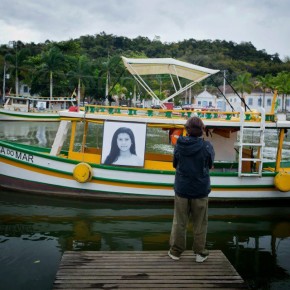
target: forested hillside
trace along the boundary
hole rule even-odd
[[[253,80],[270,75],[274,77],[283,72],[290,72],[290,59],[282,61],[277,54],[271,55],[264,50],[257,50],[251,42],[237,43],[218,40],[201,40],[189,39],[178,42],[163,43],[157,39],[153,40],[140,36],[133,39],[120,36],[110,35],[103,33],[92,36],[88,35],[62,42],[29,43],[15,42],[11,45],[0,45],[0,69],[10,76],[6,81],[6,90],[14,90],[16,78],[29,85],[32,94],[49,95],[50,82],[53,82],[53,95],[69,95],[80,84],[83,97],[87,96],[98,99],[104,97],[107,76],[109,78],[111,91],[121,90],[125,94],[133,90],[134,82],[132,78],[124,69],[120,56],[133,57],[145,57],[152,58],[171,57],[183,61],[202,66],[226,71],[227,77],[230,81],[235,81],[238,76],[247,72]],[[222,84],[222,73],[216,77],[216,84]],[[165,89],[166,81],[162,83],[162,90]],[[1,92],[3,85],[3,75],[1,81]]]

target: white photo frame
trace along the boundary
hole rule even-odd
[[[144,167],[145,159],[146,138],[146,134],[147,126],[145,123],[121,122],[111,121],[105,121],[103,129],[103,139],[101,160],[101,164],[117,166]]]

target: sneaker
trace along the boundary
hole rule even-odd
[[[168,255],[171,259],[175,260],[179,260],[180,258],[181,257],[175,256],[172,254],[171,253],[169,249],[168,254]]]
[[[207,261],[208,256],[205,256],[200,254],[196,254],[196,261],[197,263],[201,263],[205,261],[206,259]]]
[[[197,251],[199,252],[194,251],[194,254],[198,254],[202,256],[208,256],[209,254],[209,253],[208,249],[204,249],[201,251]]]

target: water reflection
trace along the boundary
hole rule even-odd
[[[33,145],[38,145],[44,147],[51,147],[52,143],[59,125],[59,122],[5,122],[1,121],[0,124],[0,139],[3,140],[14,141],[20,143],[28,144]]]
[[[25,196],[14,193],[0,192],[0,235],[1,267],[0,274],[7,286],[3,289],[18,289],[25,285],[29,285],[28,289],[50,289],[53,282],[62,253],[67,250],[167,250],[172,218],[173,205],[149,204],[145,205],[71,201],[33,196]],[[237,207],[227,206],[220,207],[212,205],[209,212],[208,249],[221,249],[241,275],[253,288],[271,286],[277,287],[283,283],[290,286],[290,267],[289,263],[290,255],[290,208],[278,205],[258,207],[242,206]],[[20,276],[18,282],[10,279],[16,275]],[[13,288],[16,282],[19,288]],[[188,240],[192,239],[190,234]]]

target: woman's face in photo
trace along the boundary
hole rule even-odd
[[[117,138],[117,144],[118,146],[121,151],[126,151],[130,149],[132,143],[130,137],[127,133],[120,133]]]

